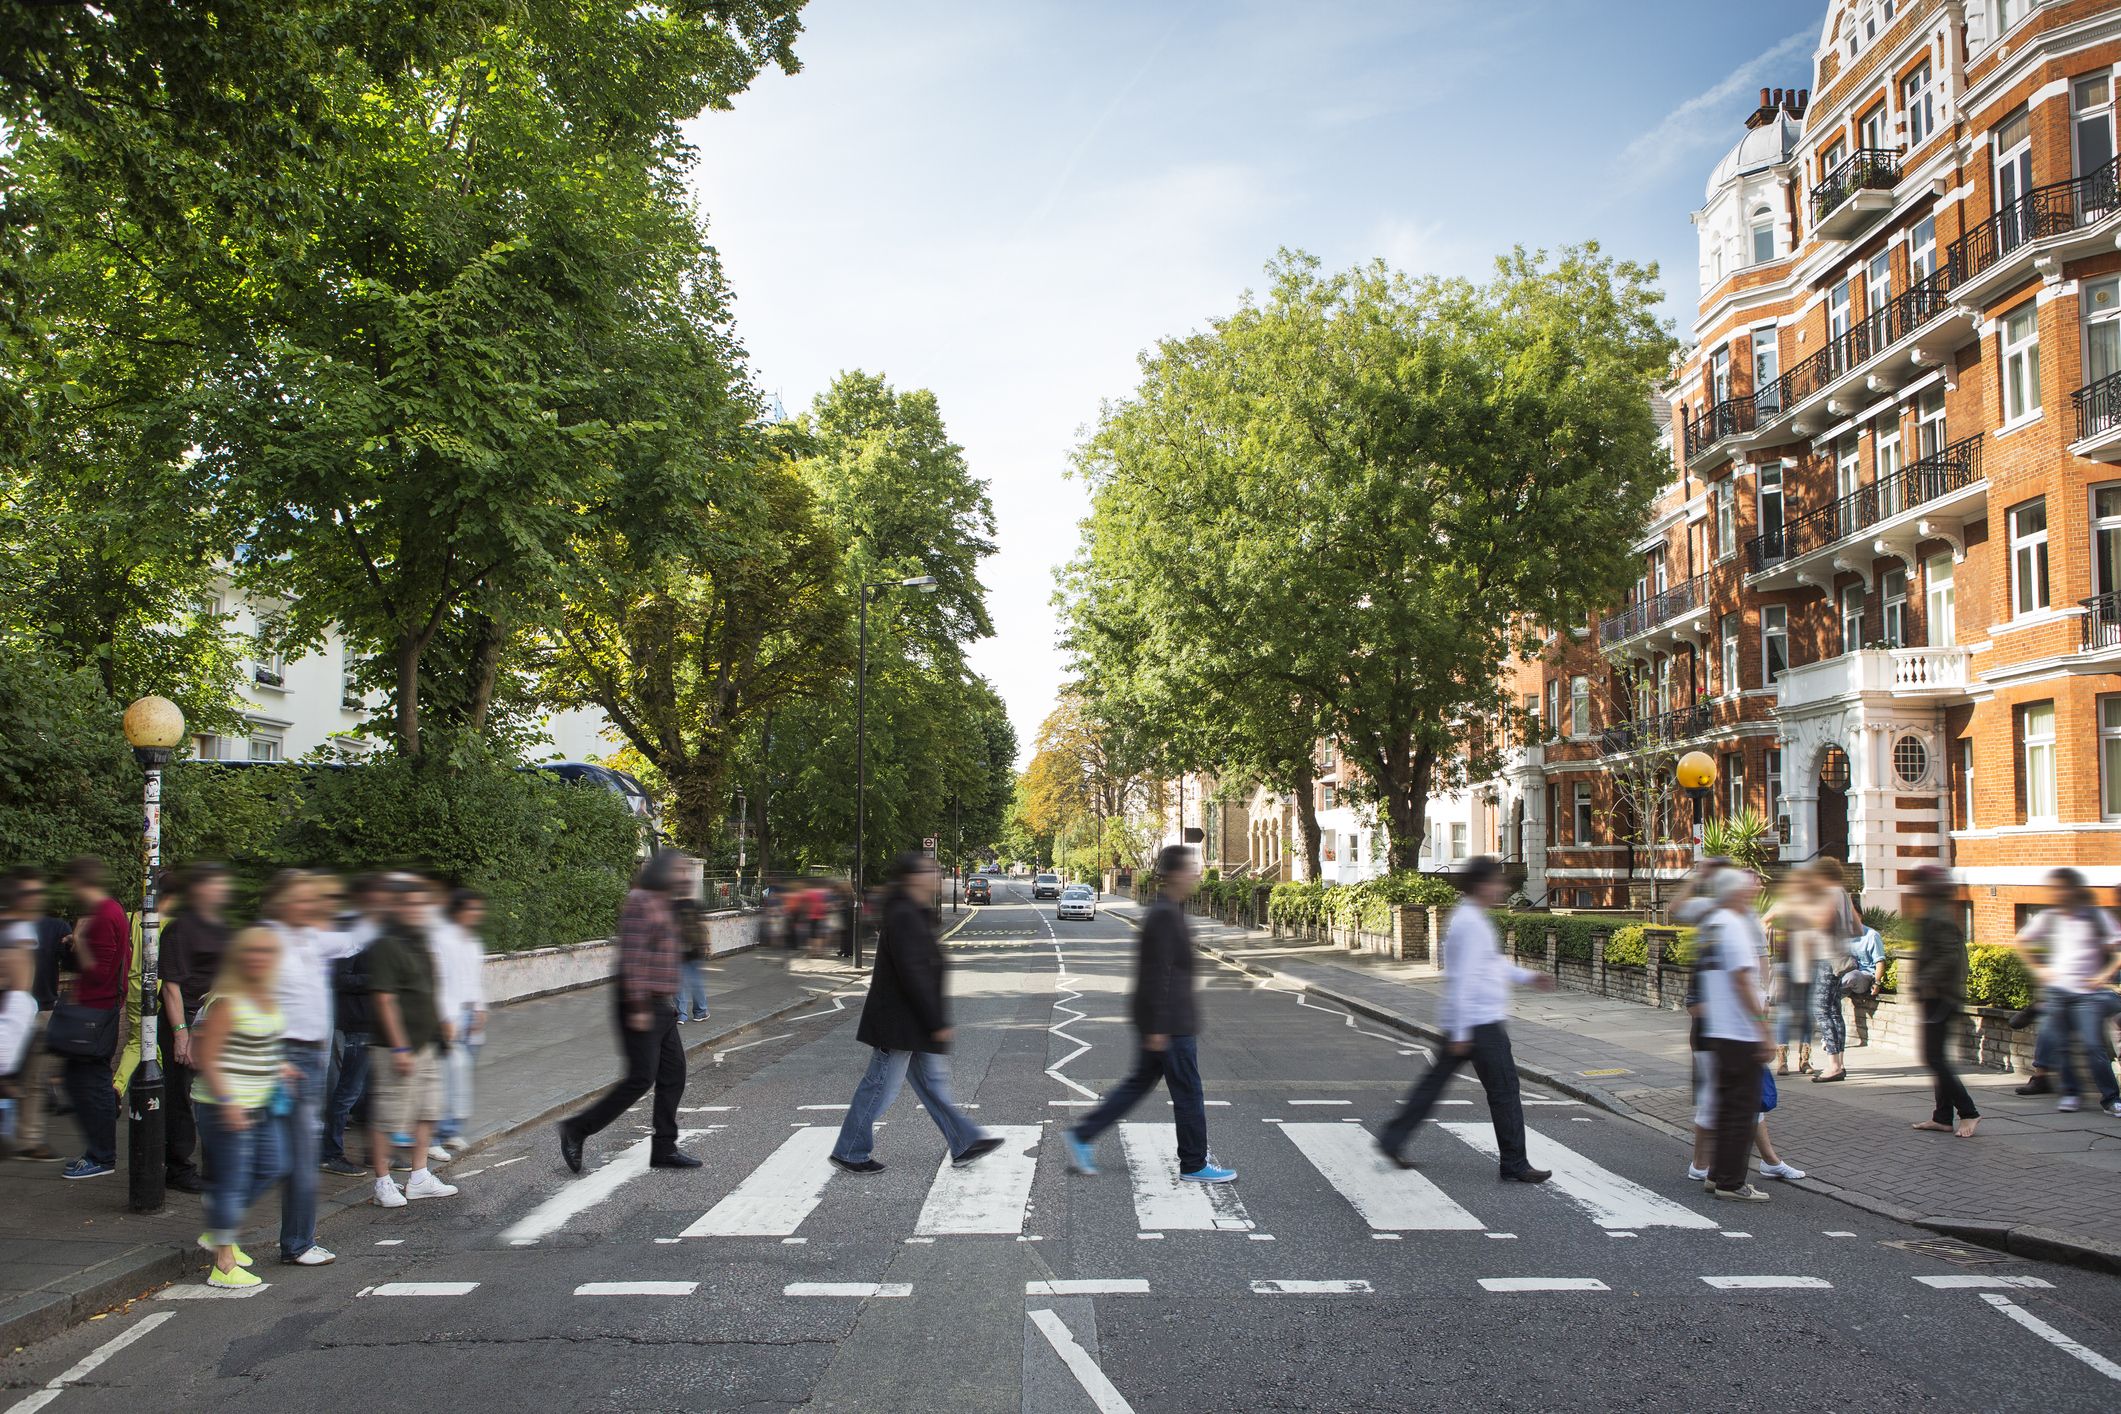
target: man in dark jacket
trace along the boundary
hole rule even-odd
[[[885,903],[870,987],[858,1027],[857,1040],[874,1048],[870,1063],[854,1095],[829,1162],[847,1173],[879,1173],[886,1167],[872,1157],[874,1127],[907,1079],[943,1135],[955,1166],[966,1166],[1001,1146],[1002,1140],[987,1134],[954,1104],[946,1056],[952,1036],[946,991],[947,964],[927,909],[938,883],[934,861],[924,852],[907,852],[896,862],[893,887]]]
[[[1233,1170],[1214,1164],[1208,1152],[1204,1099],[1197,1063],[1198,1010],[1194,993],[1194,950],[1183,905],[1200,878],[1189,849],[1177,844],[1161,850],[1155,865],[1161,892],[1140,923],[1132,1019],[1141,1039],[1134,1071],[1067,1135],[1072,1169],[1079,1174],[1095,1175],[1094,1142],[1163,1080],[1171,1096],[1180,1179],[1193,1183],[1227,1183],[1237,1178]]]
[[[324,1171],[344,1176],[364,1176],[368,1169],[352,1161],[344,1149],[345,1133],[368,1089],[371,1038],[374,1030],[373,1007],[368,978],[368,950],[382,934],[393,898],[383,875],[369,874],[356,879],[353,888],[354,911],[333,921],[338,931],[358,936],[357,948],[332,963],[334,1042],[325,1090],[320,1166]]]

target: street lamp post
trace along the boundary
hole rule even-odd
[[[935,577],[923,575],[900,580],[863,582],[860,592],[857,697],[857,800],[853,898],[851,902],[850,947],[854,968],[859,971],[862,961],[861,915],[865,896],[865,821],[866,767],[865,750],[866,704],[867,612],[872,596],[892,586],[918,589],[924,593],[935,593],[939,585]]]
[[[1704,831],[1707,801],[1718,774],[1714,759],[1708,753],[1696,750],[1685,754],[1675,766],[1675,776],[1680,787],[1687,791],[1693,806],[1693,830],[1694,844],[1693,857],[1697,861],[1704,857]]]
[[[185,734],[182,712],[167,699],[148,695],[129,705],[121,723],[127,740],[144,772],[139,1061],[127,1087],[129,1127],[128,1196],[132,1211],[153,1212],[163,1207],[166,1189],[164,1083],[157,1042],[161,1011],[158,957],[157,877],[161,858],[161,792],[163,771]]]

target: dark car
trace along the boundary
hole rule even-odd
[[[1058,899],[1061,891],[1060,875],[1053,873],[1042,873],[1037,875],[1034,881],[1033,896],[1035,900],[1050,898]]]
[[[974,875],[966,884],[966,898],[969,903],[978,904],[988,904],[992,902],[992,889],[990,880],[985,875]]]

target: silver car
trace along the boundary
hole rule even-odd
[[[1070,884],[1061,891],[1057,904],[1056,915],[1059,920],[1075,919],[1094,920],[1096,916],[1096,900],[1091,886],[1082,884]]]

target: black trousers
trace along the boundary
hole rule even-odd
[[[1469,1056],[1454,1055],[1447,1044],[1439,1045],[1433,1065],[1412,1090],[1402,1107],[1379,1135],[1381,1144],[1393,1153],[1399,1153],[1434,1106],[1454,1073],[1470,1059],[1486,1094],[1497,1140],[1501,1174],[1509,1178],[1529,1169],[1519,1077],[1505,1026],[1500,1021],[1476,1026],[1471,1035],[1472,1050]]]
[[[164,1013],[158,1024],[158,1044],[160,1063],[164,1073],[165,1168],[167,1179],[198,1178],[200,1170],[194,1158],[199,1149],[198,1133],[192,1109],[190,1094],[195,1072],[176,1060],[174,1050],[175,1032]]]
[[[1757,1042],[1709,1037],[1715,1063],[1715,1120],[1709,1179],[1717,1187],[1732,1191],[1746,1184],[1749,1158],[1762,1100],[1762,1066]]]
[[[1948,1039],[1955,1008],[1924,1004],[1921,1025],[1922,1061],[1933,1077],[1933,1123],[1949,1125],[1955,1118],[1976,1119],[1979,1113],[1963,1083],[1951,1068],[1947,1052]]]
[[[566,1123],[571,1133],[586,1138],[606,1128],[653,1087],[654,1091],[652,1159],[676,1152],[678,1132],[677,1113],[686,1082],[686,1060],[678,1026],[674,999],[660,999],[651,1004],[649,1025],[640,1031],[627,1029],[625,996],[615,989],[615,1021],[626,1070],[622,1079],[598,1101]]]

